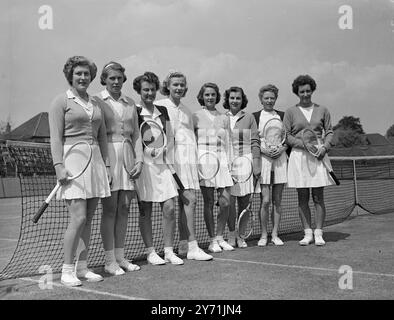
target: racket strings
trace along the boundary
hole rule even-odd
[[[231,175],[234,181],[239,183],[247,181],[251,176],[253,170],[251,161],[248,157],[244,156],[239,156],[234,159],[232,163],[231,170]]]
[[[209,152],[204,152],[199,158],[198,164],[198,168],[199,174],[201,179],[208,180],[209,180],[215,177],[219,169],[220,164],[219,160],[215,154],[211,152],[207,151]]]
[[[85,171],[89,164],[91,160],[92,156],[92,149],[90,145],[86,142],[87,143],[78,143],[73,145],[66,153],[64,159],[64,165],[68,172],[71,174],[70,179],[73,179],[81,175]]]
[[[162,127],[155,121],[151,120],[146,120],[141,126],[140,131],[142,139],[142,142],[145,148],[145,152],[151,156],[151,157],[155,158],[162,154],[166,146],[167,142],[166,136],[164,132]]]
[[[123,143],[123,164],[126,171],[130,174],[130,173],[134,167],[135,164],[135,160],[134,149],[130,140],[126,139]]]

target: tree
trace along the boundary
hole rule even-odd
[[[360,122],[360,118],[358,118],[351,116],[344,116],[338,123],[338,124],[333,127],[333,129],[334,131],[338,129],[352,130],[353,131],[360,134],[364,134],[365,133]]]
[[[391,125],[387,131],[385,137],[386,135],[386,138],[390,137],[394,137],[394,124],[392,125]]]
[[[333,127],[334,132],[333,143],[336,147],[351,147],[355,145],[366,145],[367,141],[363,135],[364,131],[360,122],[360,119],[352,116],[344,116],[338,123],[338,124]]]

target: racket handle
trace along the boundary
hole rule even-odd
[[[336,185],[340,185],[340,182],[337,178],[333,171],[329,171],[329,173],[332,178],[336,184]]]
[[[41,206],[40,208],[33,217],[32,220],[33,223],[37,223],[42,215],[45,211],[47,208],[49,204],[44,201]]]
[[[56,185],[49,195],[42,204],[41,206],[34,216],[33,215],[32,221],[33,223],[37,223],[47,208],[50,202],[54,196],[57,192],[61,185],[58,181]]]
[[[181,190],[184,190],[185,189],[181,181],[176,173],[173,173],[173,177],[176,182]]]

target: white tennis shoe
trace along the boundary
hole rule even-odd
[[[259,246],[266,246],[267,244],[267,238],[260,238],[257,244]]]
[[[71,287],[81,286],[82,284],[82,283],[77,277],[74,272],[63,272],[61,276],[61,283],[66,286]]]
[[[240,238],[237,238],[237,244],[239,248],[244,248],[248,247],[247,243],[245,242],[246,241]]]
[[[217,253],[222,252],[222,250],[220,246],[219,245],[217,240],[212,240],[208,248],[209,251],[213,253]]]
[[[77,277],[82,278],[83,278],[89,282],[99,282],[104,280],[102,276],[96,273],[95,274],[92,270],[85,268],[87,269],[77,270]]]
[[[210,255],[206,253],[198,247],[194,249],[188,251],[187,255],[187,259],[192,260],[204,261],[208,261],[213,259],[213,256]]]
[[[172,252],[165,253],[165,257],[164,257],[165,262],[168,262],[175,265],[183,265],[184,263],[184,261],[178,257],[175,253],[171,251]]]
[[[312,229],[305,229],[304,232],[304,238],[300,241],[299,242],[300,245],[303,246],[309,245],[313,240],[313,234]]]
[[[137,271],[141,269],[140,266],[137,265],[132,263],[125,259],[121,261],[117,261],[118,264],[120,268],[127,272]]]
[[[322,229],[315,229],[314,231],[315,245],[320,246],[326,245],[325,244],[325,242],[323,238],[323,233]]]
[[[276,236],[277,237],[272,237],[271,241],[272,241],[273,244],[277,246],[283,246],[284,244],[284,243],[280,238]]]
[[[121,268],[120,267],[118,263],[114,262],[113,261],[110,265],[106,265],[104,266],[104,270],[105,272],[110,274],[114,276],[124,275],[125,273],[125,271]]]
[[[153,265],[165,265],[166,263],[166,261],[161,258],[154,250],[153,252],[149,253],[147,257],[148,264],[149,263]]]
[[[234,250],[234,247],[229,244],[225,240],[221,239],[222,240],[218,240],[218,243],[221,248],[225,251],[230,251]]]

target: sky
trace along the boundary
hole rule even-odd
[[[117,61],[125,67],[128,79],[123,88],[123,93],[138,101],[139,97],[132,88],[132,79],[146,71],[156,72],[161,81],[170,70],[178,70],[186,73],[189,89],[183,101],[193,112],[200,108],[196,97],[201,86],[208,81],[217,83],[222,94],[231,86],[242,86],[249,100],[246,112],[259,111],[258,89],[269,82],[280,88],[276,108],[284,111],[299,101],[291,90],[291,83],[299,74],[309,74],[317,81],[317,87],[312,100],[329,108],[334,126],[344,115],[358,117],[366,133],[384,133],[394,122],[394,13],[394,0],[144,0],[28,0],[1,0],[0,5],[0,62],[1,66],[0,87],[0,121],[10,121],[13,129],[40,112],[47,111],[54,97],[69,88],[62,71],[68,56],[83,55],[95,62],[99,70],[98,75],[89,88],[89,94],[95,94],[103,89],[99,82],[99,73],[108,61]],[[217,110],[223,111],[221,100]],[[52,20],[48,18],[48,13],[52,13]]]

